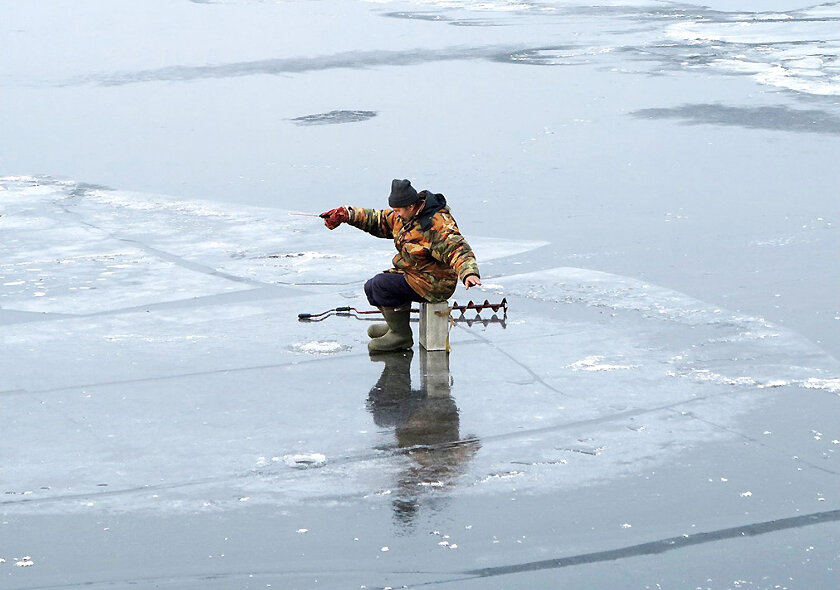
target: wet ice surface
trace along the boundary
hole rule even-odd
[[[358,293],[366,270],[389,258],[389,245],[346,230],[341,243],[359,246],[352,261],[318,222],[276,211],[195,202],[102,189],[82,191],[72,182],[10,177],[1,182],[4,217],[3,288],[3,512],[16,537],[9,550],[37,554],[14,562],[43,572],[37,587],[69,580],[107,585],[172,583],[179,587],[313,583],[321,574],[338,588],[350,583],[376,587],[425,584],[486,587],[487,580],[516,574],[523,585],[579,563],[611,562],[737,541],[746,534],[804,535],[836,521],[840,395],[837,361],[795,332],[635,279],[581,268],[561,267],[495,276],[479,294],[478,301],[508,299],[510,313],[461,313],[452,331],[453,354],[423,352],[367,357],[364,315],[332,315],[322,321],[299,322],[296,314],[344,305],[368,309]],[[140,519],[147,534],[170,539],[201,529],[207,556],[175,552],[150,577],[122,559],[94,575],[66,574],[85,547],[69,550],[38,543],[24,529],[45,517],[73,532],[97,523],[87,542],[124,545]],[[544,244],[476,238],[472,242],[502,260]],[[287,558],[300,551],[318,561],[318,574],[296,574]],[[808,579],[830,579],[833,558],[824,554]],[[36,578],[14,578],[12,587],[27,588]],[[671,563],[684,572],[685,556]]]
[[[836,2],[808,8],[785,0],[755,6],[723,0],[701,7],[658,2],[318,2],[218,1],[186,3],[74,2],[71,16],[4,4],[0,173],[55,175],[3,177],[0,195],[0,574],[3,588],[95,587],[252,588],[354,587],[561,588],[832,587],[837,580],[840,369],[837,362],[837,139]],[[454,295],[457,302],[508,299],[509,313],[456,316],[450,357],[421,352],[371,360],[365,349],[370,316],[352,313],[301,323],[296,316],[347,305],[364,311],[361,283],[389,263],[393,246],[345,227],[328,233],[319,220],[290,214],[347,204],[384,205],[388,182],[396,174],[446,193],[483,266],[486,288]]]

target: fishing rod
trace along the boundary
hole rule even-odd
[[[336,312],[330,311],[325,313],[327,315],[306,317],[299,317],[299,321],[309,323],[320,322],[334,316],[346,317],[350,317],[358,321],[371,322],[382,321],[381,316],[379,318],[368,316],[361,316],[352,311],[348,312]],[[409,321],[413,322],[417,322],[418,318],[414,317]],[[299,314],[299,316],[304,316],[308,314]],[[367,313],[378,313],[376,312],[364,312]],[[416,312],[419,310],[411,310]]]
[[[300,212],[296,211],[294,212],[288,212],[288,215],[295,216],[303,216],[321,218],[327,218],[327,213],[317,214],[305,212]]]
[[[312,320],[328,314],[334,313],[337,315],[347,315],[351,313],[360,314],[379,314],[383,313],[379,309],[373,310],[359,310],[353,307],[338,307],[317,314],[303,313],[298,314],[298,320]],[[419,313],[419,309],[413,307],[410,311],[414,313]]]

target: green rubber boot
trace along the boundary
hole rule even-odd
[[[410,349],[413,347],[413,337],[410,325],[410,307],[396,308],[391,308],[383,307],[381,309],[389,329],[387,333],[382,336],[372,339],[368,344],[369,352],[385,352]]]
[[[385,335],[389,330],[388,324],[377,323],[372,325],[368,327],[367,332],[368,336],[372,339],[381,337]]]

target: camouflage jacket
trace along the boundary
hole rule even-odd
[[[404,274],[407,282],[421,297],[431,302],[441,302],[446,300],[454,293],[458,278],[462,280],[472,274],[479,275],[479,269],[472,249],[460,232],[443,195],[423,191],[418,194],[425,199],[425,205],[419,214],[404,223],[392,210],[380,210],[349,207],[350,219],[348,223],[377,237],[393,239],[397,252],[392,261],[393,268],[384,272],[396,272]]]

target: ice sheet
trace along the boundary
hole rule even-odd
[[[398,502],[425,502],[444,492],[451,498],[493,495],[512,489],[531,494],[578,489],[663,466],[701,446],[732,441],[741,419],[797,391],[836,400],[838,363],[807,339],[757,317],[740,315],[664,287],[601,271],[564,266],[496,277],[471,298],[506,299],[514,310],[505,324],[456,323],[450,338],[457,353],[445,361],[424,359],[419,387],[410,362],[367,358],[363,321],[339,316],[316,322],[298,322],[296,314],[344,305],[365,308],[359,282],[384,254],[364,247],[366,236],[358,232],[330,233],[315,221],[277,210],[236,207],[95,188],[37,178],[5,178],[2,195],[8,245],[3,258],[3,311],[49,312],[48,321],[22,321],[4,326],[4,403],[9,421],[4,429],[7,480],[15,483],[4,506],[7,512],[76,514],[99,508],[113,512],[233,510],[242,504],[276,506],[322,501],[352,506],[392,495]],[[533,251],[542,242],[472,240],[481,260]]]
[[[389,268],[394,244],[384,240],[368,239],[353,228],[343,227],[334,234],[325,232],[321,219],[294,215],[284,210],[252,208],[129,193],[79,185],[70,181],[18,177],[0,179],[0,189],[6,214],[4,250],[0,270],[4,309],[29,312],[83,314],[228,293],[272,285],[359,286],[373,270]],[[486,261],[513,255],[546,245],[539,241],[521,241],[476,237],[473,241]]]

